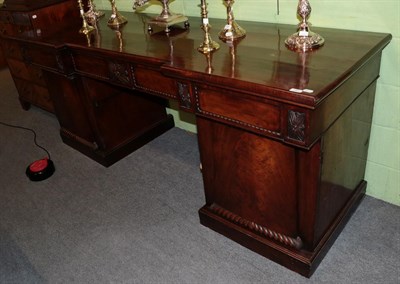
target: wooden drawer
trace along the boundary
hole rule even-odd
[[[220,121],[263,134],[277,136],[281,136],[281,107],[276,103],[265,100],[251,98],[246,95],[233,92],[217,90],[212,88],[200,88],[196,87],[195,93],[197,105],[197,112],[203,115]]]
[[[135,66],[128,62],[116,61],[109,61],[104,58],[91,55],[84,53],[75,53],[73,56],[74,66],[75,70],[84,75],[110,82],[111,83],[136,89],[150,93],[161,97],[177,99],[178,95],[178,88],[174,80],[165,76],[161,73],[159,71],[140,66]]]
[[[23,51],[25,59],[29,62],[47,69],[51,69],[57,71],[64,71],[64,66],[62,61],[59,56],[55,55],[55,50],[51,48],[46,48],[42,46],[31,45],[23,47]]]
[[[178,97],[178,87],[176,83],[173,79],[166,77],[162,74],[156,70],[152,70],[142,67],[135,67],[133,73],[134,84],[135,88],[141,90],[155,94],[164,97],[168,98],[177,99]]]
[[[127,63],[115,61],[109,61],[101,57],[91,56],[84,53],[75,53],[73,56],[73,62],[75,70],[84,75],[110,82],[119,85],[126,86],[132,89],[133,85],[133,82],[131,74],[131,65]]]

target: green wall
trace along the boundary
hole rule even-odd
[[[378,81],[370,145],[365,179],[368,181],[367,194],[400,206],[400,73],[399,69],[400,63],[400,0],[354,0],[350,1],[342,0],[310,0],[312,10],[310,21],[314,26],[345,29],[392,33],[393,41],[384,49],[381,68],[381,76]],[[297,24],[296,12],[297,0],[279,0],[279,16],[277,12],[277,0],[236,0],[233,8],[236,20],[240,23],[241,20],[260,21],[278,23]],[[173,11],[190,16],[200,16],[199,0],[176,0],[171,2],[170,6]],[[172,106],[171,113],[176,117],[176,126],[192,131],[196,131],[193,116],[177,111],[177,107]],[[226,18],[226,10],[222,0],[208,0],[209,18]],[[132,6],[133,0],[116,0],[118,10],[123,13],[133,13]],[[149,5],[143,12],[150,13],[159,13],[161,9],[157,1],[153,1],[154,5]],[[98,9],[110,9],[110,2],[106,0],[95,0]],[[218,27],[212,29],[213,38],[217,39]],[[195,24],[191,22],[191,29],[198,28]]]

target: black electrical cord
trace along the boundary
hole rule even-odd
[[[46,152],[49,160],[51,160],[50,154],[44,147],[40,146],[37,142],[37,137],[36,133],[33,129],[17,125],[14,125],[10,124],[0,121],[0,124],[8,127],[20,129],[32,132],[34,136],[34,144],[38,147]]]

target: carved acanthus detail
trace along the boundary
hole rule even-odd
[[[59,54],[56,55],[56,60],[59,71],[60,71],[64,72],[65,70],[65,68],[62,56]]]
[[[178,82],[178,91],[180,100],[180,104],[181,108],[190,109],[192,108],[192,102],[190,93],[188,85],[180,82]]]
[[[209,208],[209,209],[220,216],[228,220],[241,226],[251,230],[261,235],[271,238],[284,244],[295,248],[300,249],[303,245],[302,241],[300,237],[294,238],[286,236],[282,234],[278,233],[263,226],[259,225],[254,222],[246,220],[238,215],[227,210],[213,203]]]
[[[118,83],[121,83],[125,85],[131,85],[131,79],[129,74],[129,70],[126,64],[115,62],[109,62],[110,80],[114,81]]]
[[[290,110],[288,112],[288,137],[292,139],[304,142],[305,138],[305,113],[301,112],[298,112]]]

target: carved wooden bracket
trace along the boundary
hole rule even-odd
[[[295,140],[299,141],[304,142],[305,138],[305,113],[301,112],[297,112],[289,109],[288,114],[288,137]]]
[[[131,77],[129,71],[129,69],[127,65],[123,63],[113,62],[109,62],[109,64],[110,80],[121,84],[131,86],[132,84]]]
[[[180,107],[184,109],[186,109],[191,110],[193,105],[191,96],[190,91],[189,85],[184,83],[178,82],[178,90]]]

